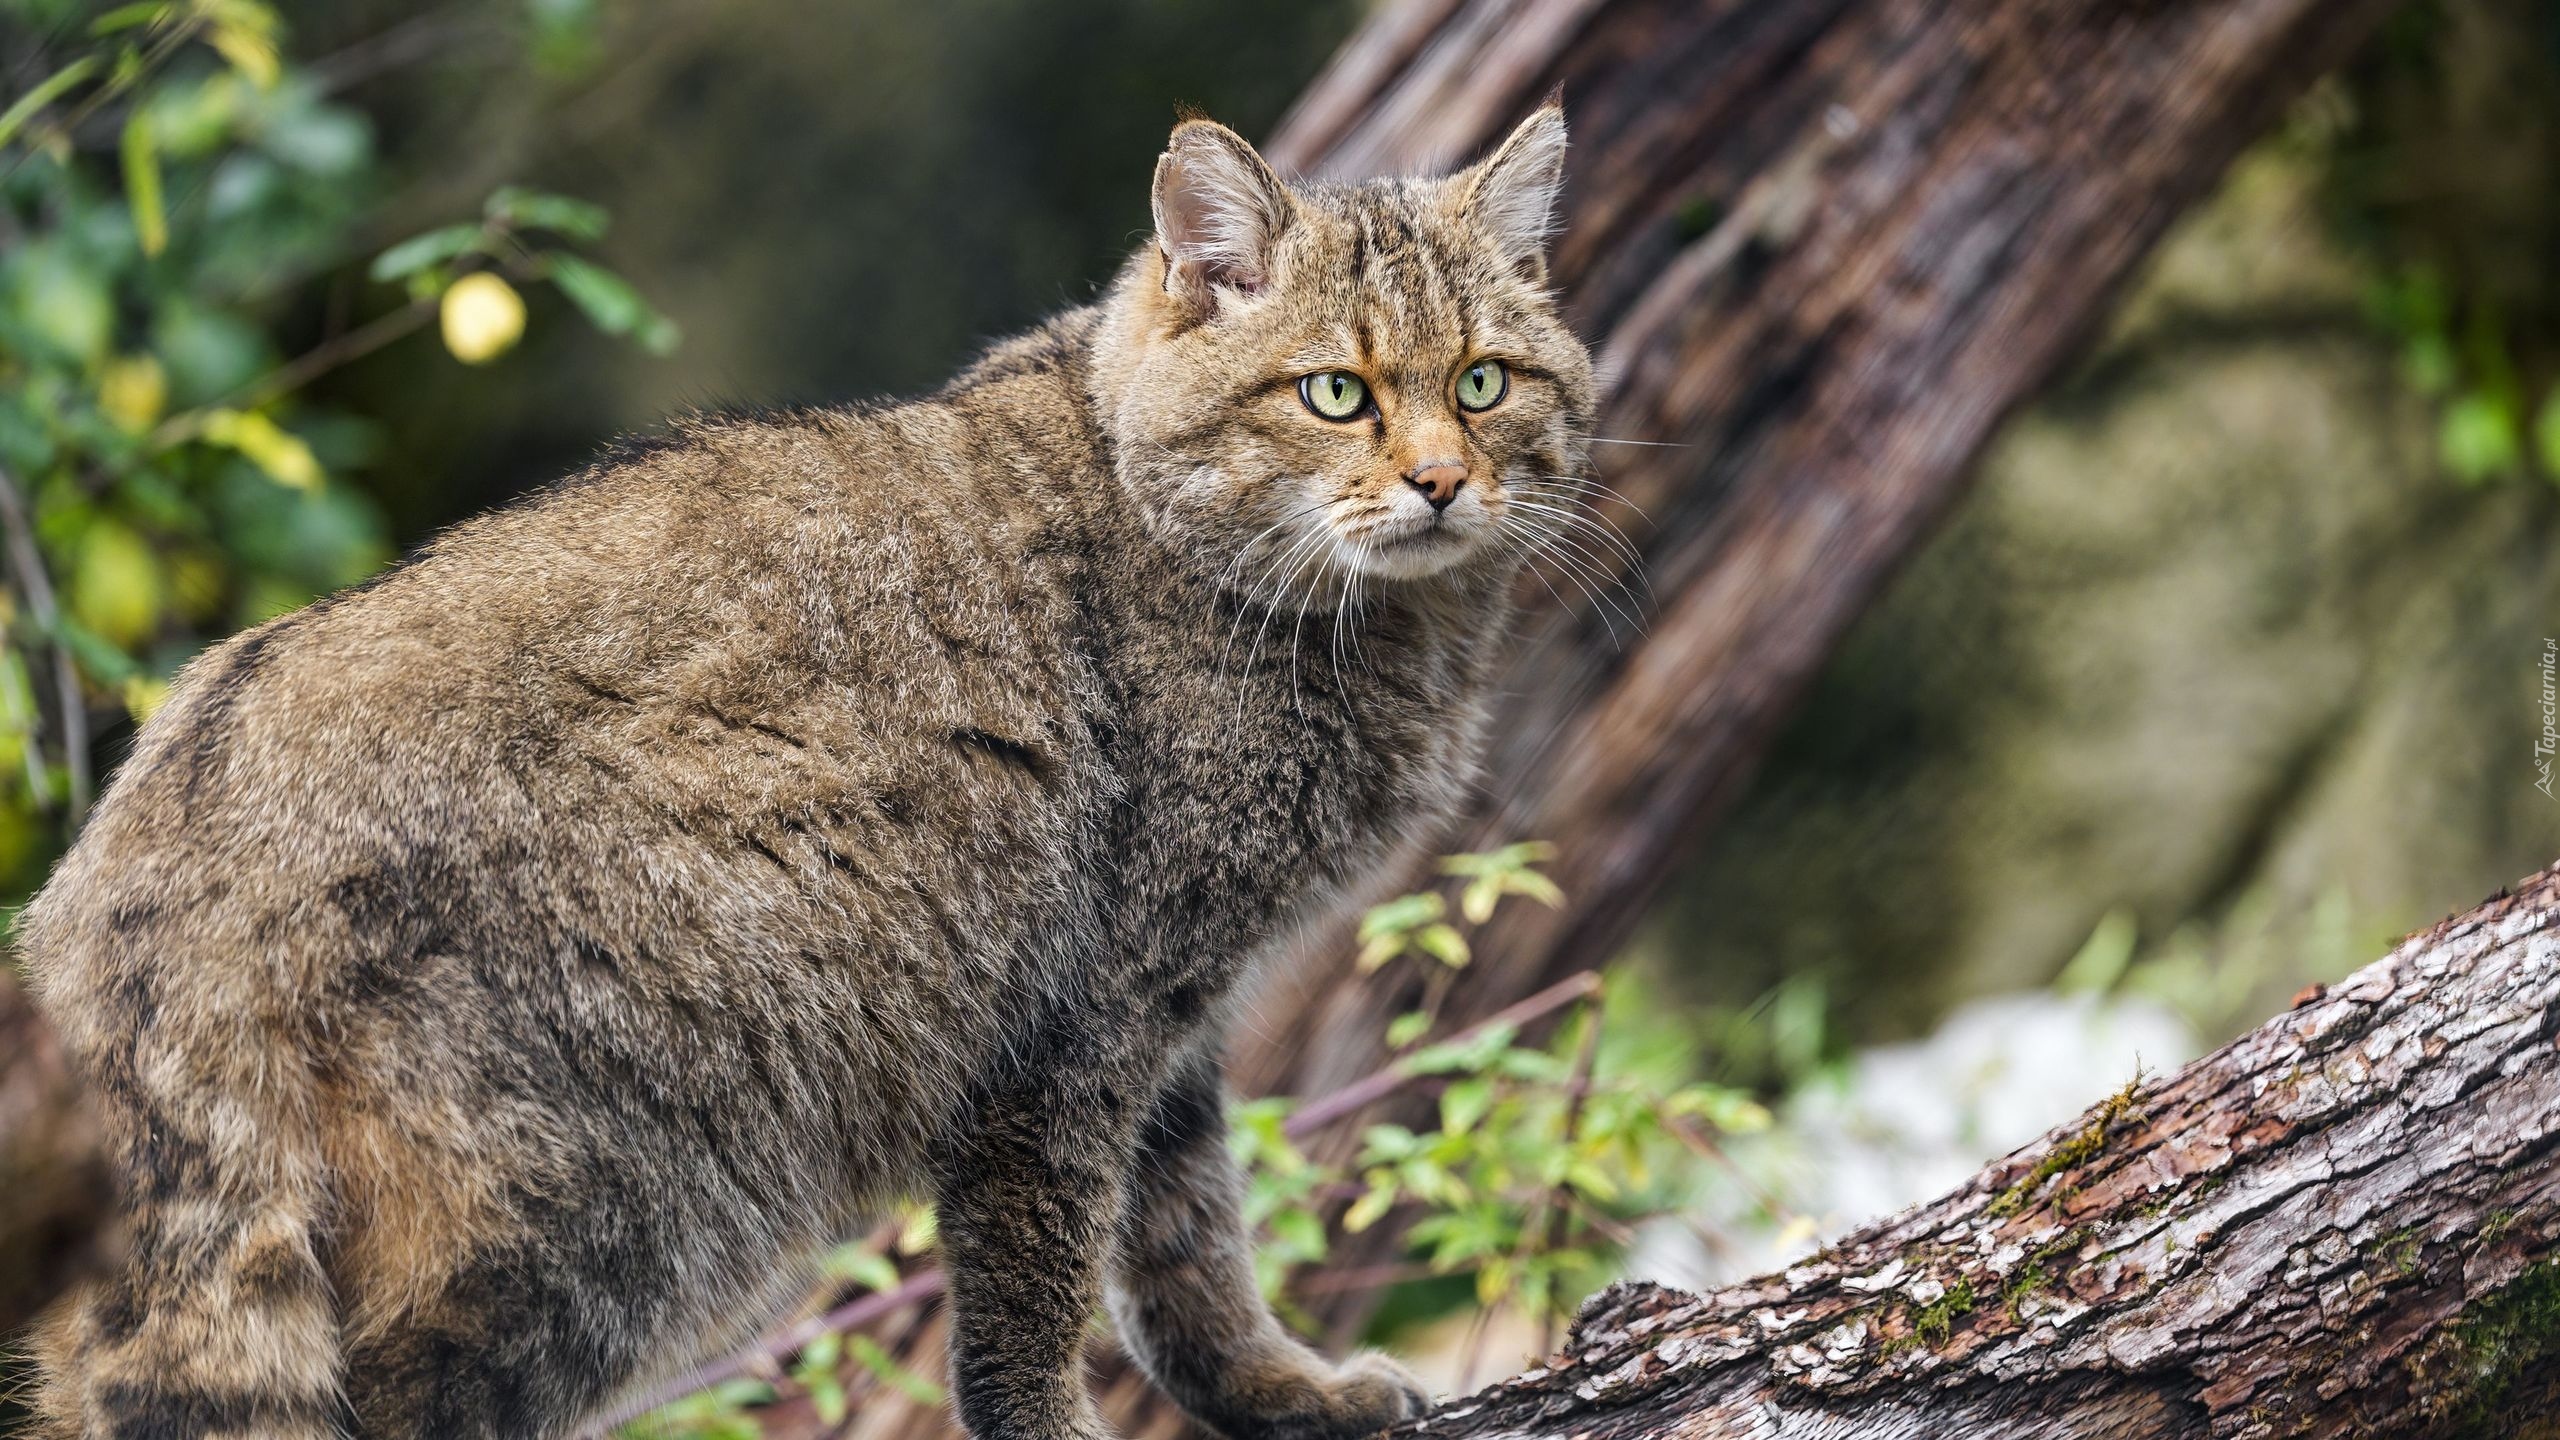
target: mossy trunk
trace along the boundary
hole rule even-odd
[[[1413,1438],[1737,1436],[2079,1440],[2097,1436],[2253,1440],[2287,1437],[2520,1437],[2560,1435],[2560,867],[2410,940],[2387,957],[2185,1070],[2128,1089],[1938,1200],[1866,1228],[1787,1271],[1699,1297],[1651,1286],[1618,1286],[1588,1305],[1562,1352],[1538,1368],[1395,1433]]]

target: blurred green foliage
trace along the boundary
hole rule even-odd
[[[2560,195],[2551,182],[2560,165],[2560,9],[2541,0],[2423,0],[2397,10],[2381,35],[2346,72],[2324,83],[2293,115],[2289,138],[2311,151],[2325,169],[2336,222],[2365,250],[2375,270],[2366,305],[2371,320],[2401,346],[2403,376],[2438,407],[2437,456],[2445,471],[2468,485],[2533,477],[2560,485],[2560,267]]]
[[[452,357],[482,363],[512,347],[524,327],[517,283],[549,280],[600,329],[663,354],[677,331],[622,279],[571,249],[601,240],[607,216],[593,205],[512,186],[495,191],[476,220],[442,227],[382,250],[360,284],[367,234],[399,195],[378,159],[372,123],[287,54],[285,26],[262,0],[157,0],[106,7],[53,0],[10,0],[0,8],[0,52],[14,57],[0,130],[0,546],[9,576],[0,696],[0,890],[29,889],[84,811],[100,760],[164,695],[173,672],[211,640],[367,577],[395,553],[382,509],[354,482],[386,449],[386,429],[361,411],[307,400],[304,388],[339,366],[437,322]],[[551,5],[535,47],[567,45],[575,8]],[[304,313],[324,291],[336,302],[314,327]]]

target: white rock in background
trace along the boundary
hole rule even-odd
[[[1958,1008],[1927,1039],[1863,1051],[1835,1078],[1815,1082],[1787,1100],[1771,1133],[1730,1144],[1736,1162],[1794,1214],[1771,1218],[1732,1176],[1708,1178],[1710,1197],[1691,1225],[1666,1222],[1647,1227],[1628,1262],[1628,1276],[1690,1288],[1726,1283],[1779,1267],[1862,1223],[1938,1195],[1966,1179],[1989,1160],[2026,1144],[2120,1088],[2136,1073],[2172,1070],[2200,1053],[2200,1039],[2167,1007],[2151,1001],[2037,991],[1978,1000]]]

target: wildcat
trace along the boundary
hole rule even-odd
[[[994,348],[941,392],[913,403],[691,422],[520,505],[455,527],[393,573],[220,644],[189,666],[19,931],[41,1002],[93,1082],[128,1193],[126,1257],[44,1327],[40,1434],[58,1437],[570,1436],[657,1380],[751,1340],[813,1281],[812,1256],[899,1196],[936,1201],[951,1292],[955,1407],[980,1440],[1105,1436],[1079,1377],[1081,1334],[1101,1301],[1149,1375],[1200,1422],[1232,1437],[1353,1437],[1419,1412],[1418,1387],[1379,1356],[1330,1365],[1281,1329],[1257,1296],[1222,1119],[1219,1034],[1251,961],[1451,810],[1468,780],[1512,580],[1584,468],[1592,369],[1543,286],[1566,128],[1550,106],[1475,167],[1446,178],[1292,185],[1215,123],[1181,123],[1154,174],[1154,233],[1098,302]]]

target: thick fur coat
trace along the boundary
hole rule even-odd
[[[41,1001],[93,1081],[129,1194],[126,1259],[51,1320],[41,1343],[43,1433],[60,1438],[569,1436],[650,1383],[749,1340],[811,1283],[813,1256],[900,1196],[935,1200],[952,1288],[956,1406],[981,1440],[1090,1440],[1105,1433],[1079,1381],[1080,1336],[1104,1301],[1150,1374],[1202,1422],[1234,1437],[1350,1437],[1414,1412],[1414,1386],[1379,1357],[1332,1366],[1284,1332],[1256,1296],[1221,1114],[1219,1030],[1253,958],[1453,807],[1470,775],[1482,689],[1517,566],[1556,535],[1593,406],[1589,362],[1544,293],[1540,249],[1562,161],[1563,121],[1544,110],[1483,165],[1446,179],[1288,187],[1229,131],[1187,121],[1157,169],[1156,234],[1101,301],[997,348],[941,392],[912,403],[691,423],[508,510],[459,526],[389,575],[219,645],[188,668],[19,932]],[[1347,374],[1366,408],[1329,419],[1305,382]]]

